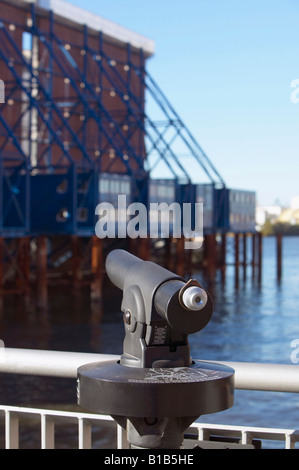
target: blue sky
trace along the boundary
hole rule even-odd
[[[291,196],[299,195],[299,103],[291,102],[291,82],[299,77],[299,2],[295,0],[108,0],[71,0],[70,2],[118,23],[155,41],[155,55],[147,62],[147,69],[158,83],[180,116],[207,154],[229,187],[256,190],[259,204],[267,205],[277,201],[288,206]]]

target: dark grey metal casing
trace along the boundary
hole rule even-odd
[[[125,335],[123,353],[121,360],[122,364],[135,367],[167,367],[190,366],[191,361],[187,334],[202,330],[211,319],[213,307],[210,295],[206,307],[198,312],[192,312],[184,307],[179,300],[179,294],[186,284],[184,279],[152,262],[144,261],[122,250],[115,250],[108,255],[106,262],[106,270],[111,281],[124,292],[121,308],[125,316]]]

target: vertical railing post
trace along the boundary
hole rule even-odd
[[[52,418],[44,414],[42,415],[41,416],[41,448],[44,449],[54,449],[55,447],[55,424]]]
[[[19,418],[12,412],[8,410],[6,410],[5,415],[5,448],[8,449],[19,449]]]
[[[91,449],[92,445],[92,430],[91,425],[87,420],[83,418],[79,418],[78,421],[78,441],[79,449]]]
[[[119,425],[117,425],[117,449],[121,449],[121,450],[130,448],[130,445],[127,438],[127,431]]]

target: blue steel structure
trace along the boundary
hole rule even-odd
[[[122,59],[109,54],[104,46],[105,37],[101,31],[93,34],[92,46],[89,39],[90,29],[82,25],[83,41],[78,51],[78,44],[67,43],[55,30],[55,12],[42,10],[31,4],[16,2],[18,7],[26,12],[26,22],[0,17],[0,69],[7,77],[5,103],[0,105],[0,236],[7,237],[66,234],[82,236],[93,236],[95,227],[95,208],[101,200],[100,181],[102,175],[112,174],[131,178],[131,201],[139,201],[148,204],[150,181],[155,174],[165,173],[175,183],[177,202],[196,202],[196,186],[205,179],[211,186],[213,193],[213,231],[227,230],[229,226],[229,193],[222,178],[145,67],[146,58],[143,48],[136,52],[130,44],[124,45],[125,53]],[[59,99],[54,89],[58,80],[70,91]],[[97,83],[90,75],[90,67],[98,73]],[[119,107],[112,106],[113,98],[118,99]],[[47,28],[40,18],[47,20]],[[76,126],[72,125],[76,117]]]

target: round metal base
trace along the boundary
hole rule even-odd
[[[198,361],[194,361],[191,367],[165,368],[150,368],[146,369],[124,366],[117,362],[110,361],[102,363],[93,363],[82,366],[78,369],[78,404],[82,407],[98,413],[130,417],[177,417],[198,416],[218,412],[229,408],[233,405],[234,387],[234,370],[226,366]]]

